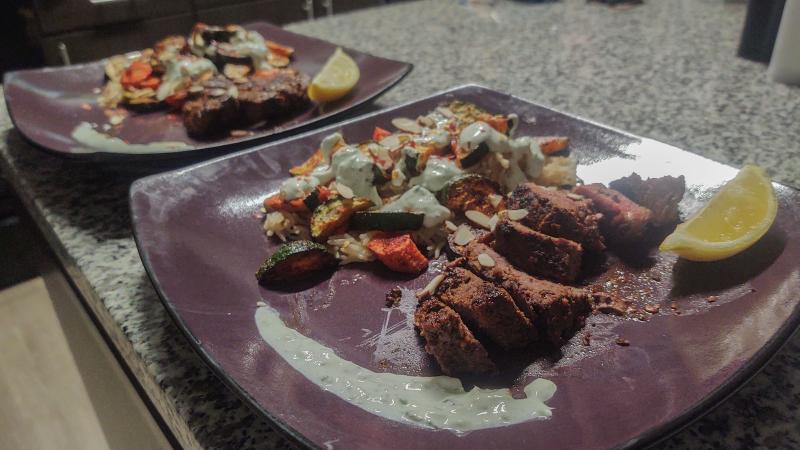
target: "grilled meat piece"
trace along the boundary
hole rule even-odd
[[[188,133],[197,136],[208,136],[227,132],[229,127],[238,119],[237,89],[233,82],[222,76],[217,76],[192,87],[189,92],[189,97],[182,107],[183,121]]]
[[[273,69],[265,71],[259,71],[254,74],[253,78],[268,84],[275,93],[277,98],[277,104],[280,109],[279,112],[286,110],[293,110],[306,105],[309,100],[307,94],[307,90],[310,80],[308,76],[292,68],[284,68],[282,69]]]
[[[495,228],[495,249],[517,267],[530,274],[540,276],[560,282],[571,282],[575,280],[580,270],[582,254],[582,248],[580,244],[567,239],[549,236],[534,230],[518,222],[509,220],[505,214],[501,214],[501,219]]]
[[[585,290],[559,284],[535,278],[514,268],[506,259],[485,244],[473,241],[465,247],[465,263],[473,271],[485,279],[493,282],[504,288],[511,296],[519,307],[532,322],[541,339],[545,340],[556,346],[560,346],[578,330],[584,326],[586,317],[591,313],[592,295]],[[489,266],[485,265],[486,257],[490,258],[493,264]]]
[[[516,187],[509,197],[507,204],[509,209],[527,209],[528,215],[519,221],[532,229],[551,236],[565,238],[582,244],[583,248],[593,251],[601,251],[605,249],[603,238],[600,233],[599,226],[600,215],[593,210],[591,200],[571,198],[567,192],[556,190],[551,190],[532,183],[523,183]]]
[[[601,231],[610,241],[618,243],[634,243],[642,239],[651,223],[652,211],[637,204],[615,190],[610,189],[599,183],[592,184],[577,186],[575,192],[591,199],[596,207],[603,215],[601,222]]]
[[[420,334],[426,341],[425,350],[436,359],[443,373],[450,375],[492,373],[497,371],[496,367],[489,357],[487,352],[481,343],[477,340],[454,310],[438,300],[433,298],[423,301],[417,308],[414,319]]]
[[[609,187],[620,192],[638,204],[651,210],[653,214],[652,220],[655,225],[659,226],[676,223],[680,221],[678,205],[685,193],[686,185],[684,175],[678,177],[666,176],[643,180],[638,174],[634,173],[629,176],[610,182]]]
[[[238,84],[239,92],[239,102],[243,121],[246,126],[266,120],[275,119],[284,114],[290,113],[306,104],[308,100],[307,93],[308,77],[292,69],[275,69],[268,71],[261,71],[243,83]]]
[[[480,278],[468,270],[458,267],[451,267],[444,272],[445,278],[439,285],[433,296],[457,312],[469,328],[486,336],[501,347],[506,349],[526,347],[535,335],[531,323],[523,314],[506,291]]]

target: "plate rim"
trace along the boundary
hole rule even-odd
[[[185,167],[140,178],[134,181],[129,188],[129,210],[131,218],[133,235],[139,255],[148,277],[161,302],[176,325],[190,342],[192,348],[218,378],[252,409],[261,414],[276,431],[306,448],[321,449],[292,427],[274,416],[262,406],[224,370],[202,346],[200,342],[190,331],[162,288],[152,267],[147,252],[143,250],[137,228],[137,215],[133,196],[147,185],[161,178],[167,178],[180,173],[193,170],[250,153],[268,151],[269,147],[276,146],[317,133],[331,130],[353,123],[368,120],[377,115],[394,111],[436,97],[472,89],[508,97],[548,109],[573,119],[588,123],[634,138],[643,140],[647,138],[589,119],[475,83],[466,83],[409,101],[274,141],[193,164]],[[746,383],[760,372],[798,330],[800,323],[800,303],[797,303],[789,317],[755,353],[752,357],[715,389],[670,420],[662,423],[627,441],[619,443],[618,448],[622,449],[645,448],[665,440],[687,427],[710,412],[743,387]],[[662,144],[726,166],[732,166],[672,145],[656,141]],[[797,192],[798,188],[780,183],[773,183]]]
[[[14,128],[25,141],[43,151],[69,160],[98,160],[102,161],[115,160],[136,161],[193,157],[203,152],[232,150],[238,147],[266,144],[274,142],[285,137],[293,136],[300,132],[308,131],[312,127],[326,121],[334,121],[344,114],[355,111],[376,100],[407,77],[415,67],[413,63],[374,55],[372,53],[345,46],[323,39],[292,31],[266,21],[255,21],[241,25],[245,27],[260,25],[276,28],[314,42],[330,45],[378,59],[400,64],[402,67],[399,73],[373,93],[343,109],[326,116],[320,116],[285,129],[264,135],[248,136],[234,142],[224,143],[213,143],[207,146],[176,151],[165,151],[149,153],[123,153],[98,150],[88,152],[72,153],[54,149],[41,144],[29,136],[18,126],[12,107],[14,103],[9,97],[7,86],[16,78],[25,73],[58,72],[84,68],[106,61],[111,57],[105,57],[97,60],[64,66],[47,66],[14,70],[4,73],[2,78],[3,94],[7,112]]]

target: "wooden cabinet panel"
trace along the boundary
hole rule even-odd
[[[255,21],[267,21],[271,23],[280,25],[290,22],[305,20],[308,16],[303,8],[304,2],[300,0],[263,0],[243,3],[229,4],[219,8],[200,10],[197,15],[199,21],[211,24],[223,25],[230,23],[245,23]]]
[[[49,34],[122,22],[161,17],[192,12],[191,0],[42,0],[33,0],[43,34]]]

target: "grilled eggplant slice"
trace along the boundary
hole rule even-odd
[[[423,226],[424,215],[422,214],[407,212],[373,211],[355,212],[350,223],[353,228],[365,230],[396,231],[410,231],[417,230]]]
[[[259,283],[265,285],[272,285],[278,283],[304,279],[324,269],[332,267],[336,264],[336,259],[324,246],[314,242],[302,240],[290,242],[281,246],[269,257],[265,261],[255,274]]]
[[[324,242],[327,238],[347,225],[354,213],[358,211],[363,211],[373,206],[373,204],[370,200],[362,198],[348,199],[338,197],[329,200],[317,207],[313,212],[310,223],[311,238],[318,242]]]
[[[438,194],[443,205],[456,212],[465,212],[471,210],[479,211],[490,216],[505,208],[505,201],[498,184],[483,176],[475,174],[465,174],[450,180]]]

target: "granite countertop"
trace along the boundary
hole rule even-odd
[[[647,0],[645,5],[623,10],[577,0],[541,4],[501,1],[491,10],[467,8],[449,0],[405,3],[288,26],[292,30],[322,38],[378,55],[413,62],[416,67],[409,77],[377,101],[378,106],[388,106],[418,98],[462,83],[475,82],[638,134],[660,140],[735,166],[751,161],[767,168],[777,182],[800,186],[800,89],[769,82],[764,66],[734,57],[745,13],[745,4],[719,0]],[[133,241],[128,210],[128,188],[135,175],[123,170],[64,160],[30,147],[13,129],[3,102],[0,113],[0,165],[99,321],[184,447],[243,448],[269,448],[288,445],[254,414],[206,368],[168,317],[148,280]],[[800,412],[800,337],[795,336],[758,375],[717,409],[660,445],[666,448],[800,447]]]

